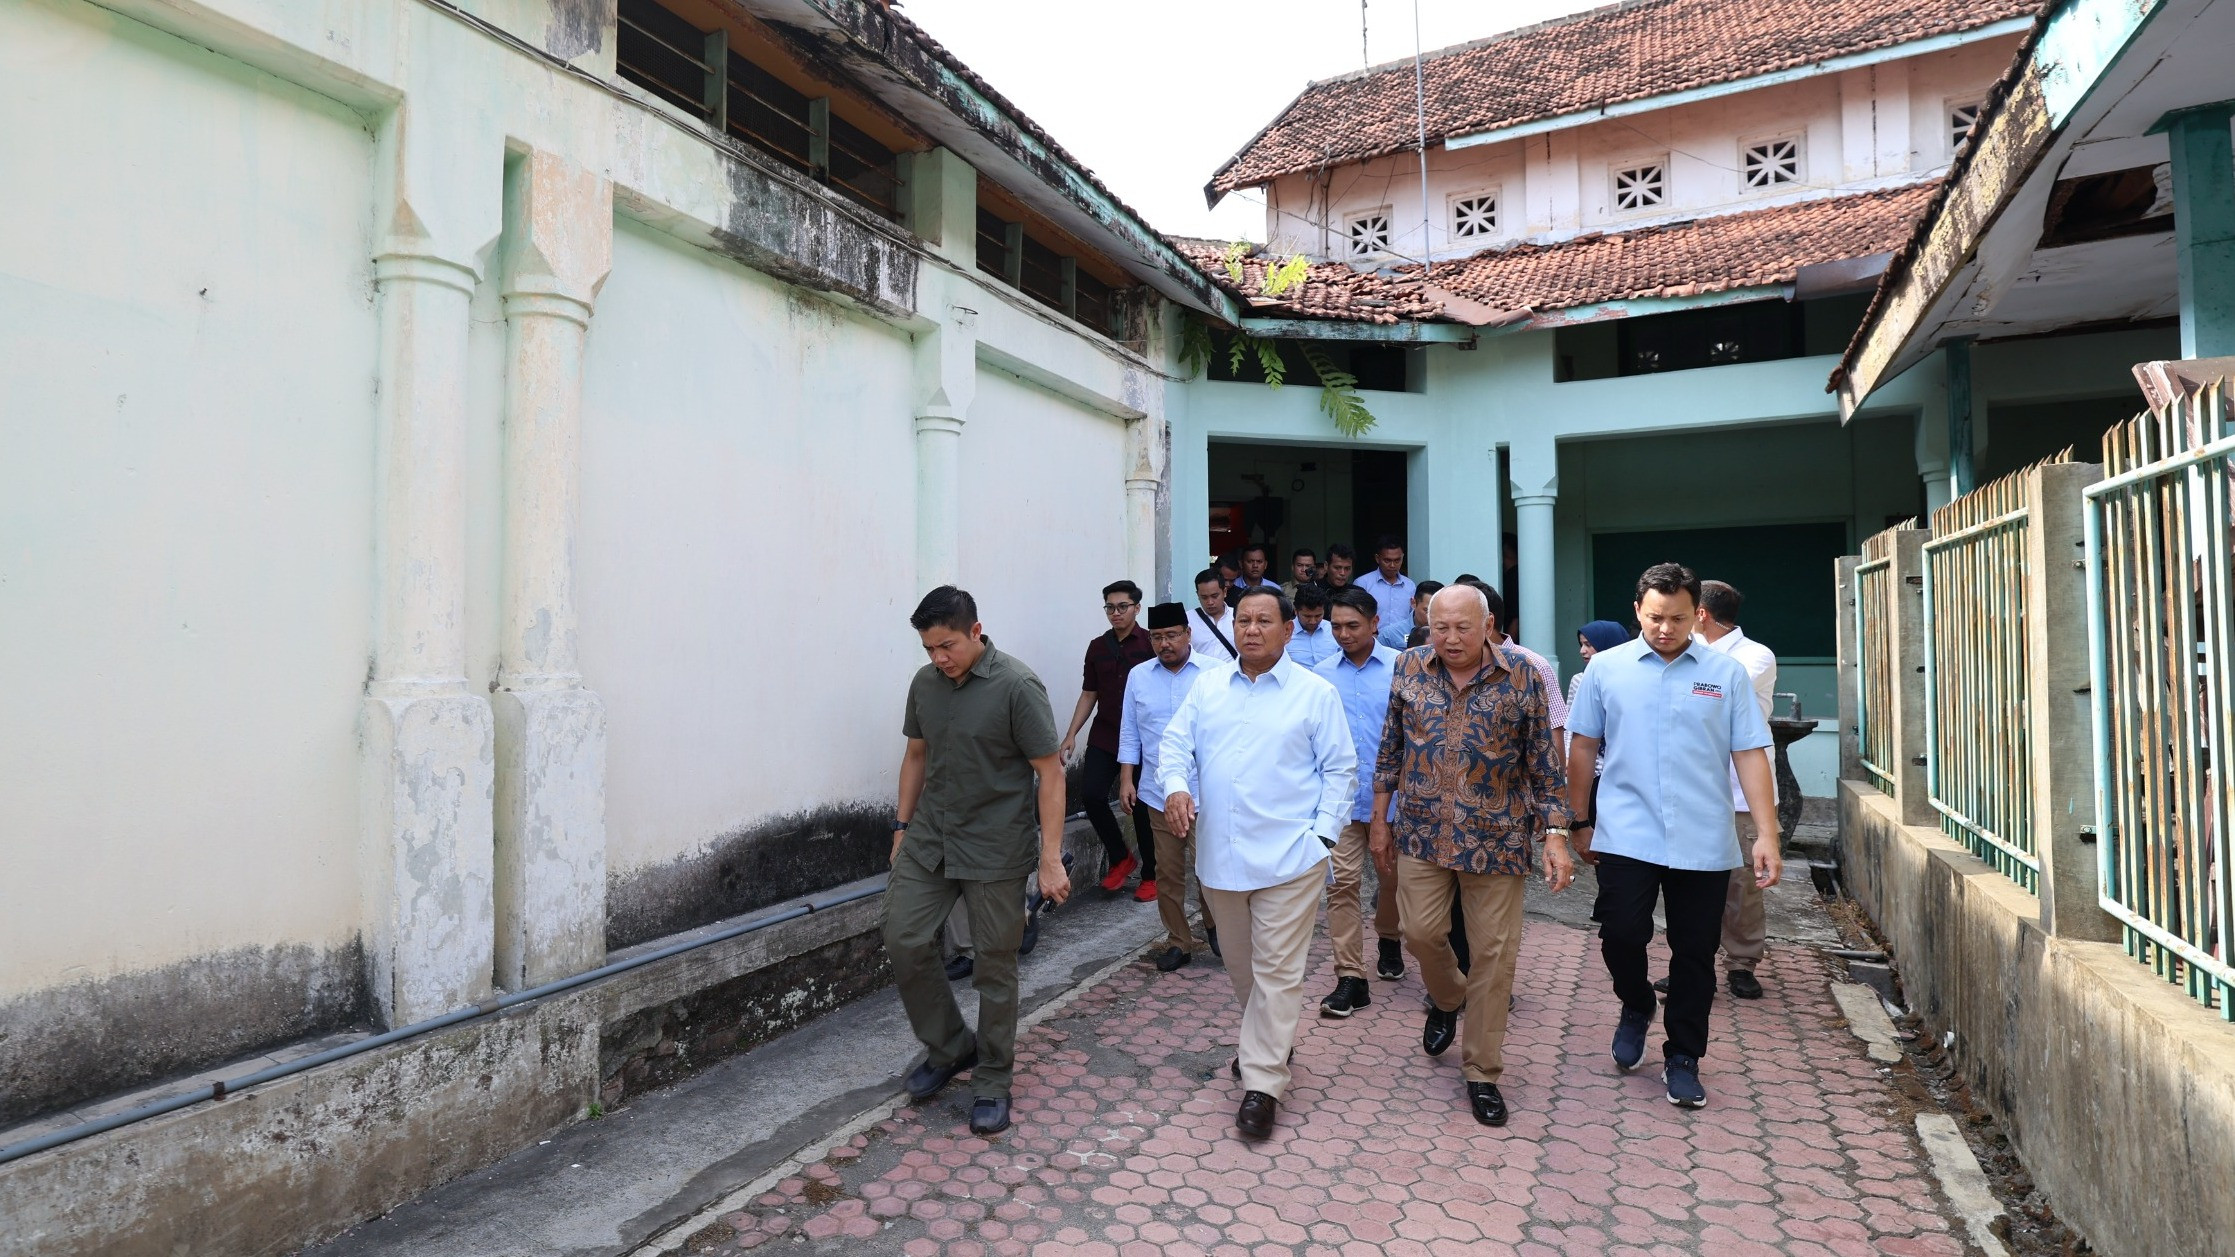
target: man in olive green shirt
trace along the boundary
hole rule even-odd
[[[887,950],[910,1024],[928,1053],[905,1082],[912,1099],[928,1099],[964,1070],[972,1072],[971,1132],[991,1135],[1009,1126],[1018,996],[1016,962],[1023,931],[1025,882],[1037,865],[1040,891],[1049,902],[1062,904],[1071,890],[1061,859],[1065,786],[1052,710],[1043,684],[1026,665],[997,651],[983,633],[971,595],[950,585],[928,593],[910,618],[931,661],[911,682],[903,721],[908,748],[903,759],[884,927]],[[977,1035],[964,1023],[945,972],[936,932],[959,898],[967,905],[975,946],[974,984],[980,997]]]

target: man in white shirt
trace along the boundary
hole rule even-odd
[[[1294,627],[1286,648],[1287,655],[1303,666],[1315,669],[1322,663],[1342,653],[1335,639],[1329,622],[1330,600],[1326,590],[1316,585],[1304,585],[1291,597],[1296,616]]]
[[[1234,642],[1233,612],[1226,604],[1227,587],[1215,569],[1207,569],[1198,574],[1194,582],[1199,606],[1188,615],[1192,652],[1204,656],[1208,662],[1231,662],[1238,656]]]
[[[1745,596],[1728,582],[1702,581],[1697,633],[1711,648],[1734,658],[1745,667],[1751,681],[1754,699],[1766,721],[1772,710],[1778,665],[1773,650],[1748,638],[1738,622]],[[1766,951],[1766,924],[1762,890],[1752,877],[1733,877],[1726,898],[1721,937],[1728,988],[1734,997],[1757,1000],[1764,993],[1754,971]],[[1734,769],[1731,779],[1733,804],[1741,845],[1751,845],[1754,833],[1747,802]]]
[[[1235,1071],[1245,1088],[1235,1127],[1245,1141],[1267,1138],[1286,1087],[1314,923],[1331,851],[1352,811],[1357,765],[1355,749],[1336,688],[1284,655],[1294,610],[1278,590],[1248,592],[1235,612],[1237,662],[1210,668],[1198,679],[1166,729],[1158,763],[1167,820],[1182,837],[1199,826],[1196,868],[1224,942],[1223,958],[1243,1011]]]
[[[1119,799],[1129,812],[1136,802],[1147,810],[1158,869],[1164,874],[1157,880],[1156,899],[1168,942],[1155,961],[1160,972],[1171,972],[1190,963],[1199,944],[1186,915],[1186,897],[1195,862],[1190,839],[1174,833],[1164,810],[1166,798],[1159,774],[1163,736],[1169,721],[1210,662],[1191,654],[1187,610],[1175,601],[1149,608],[1148,630],[1155,657],[1132,668],[1124,687],[1117,759]],[[1206,924],[1206,931],[1215,943],[1216,930]]]
[[[1354,580],[1355,584],[1373,596],[1380,610],[1380,640],[1394,649],[1403,650],[1414,623],[1413,606],[1416,583],[1402,572],[1406,551],[1396,536],[1385,536],[1377,544],[1375,554],[1376,569]]]

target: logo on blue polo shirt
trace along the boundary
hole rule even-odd
[[[1699,682],[1693,684],[1691,693],[1695,696],[1722,700],[1725,696],[1722,686],[1710,683]]]

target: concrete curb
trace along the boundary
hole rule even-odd
[[[1993,1222],[2005,1212],[1953,1117],[1939,1113],[1919,1113],[1915,1121],[1917,1133],[1929,1155],[1937,1179],[1947,1200],[1962,1220],[1971,1243],[1992,1257],[2007,1257],[2008,1249],[1994,1231]]]

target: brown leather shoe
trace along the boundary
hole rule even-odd
[[[1270,1095],[1257,1091],[1247,1091],[1241,1103],[1236,1118],[1236,1129],[1241,1138],[1250,1141],[1262,1141],[1271,1135],[1278,1102]]]

